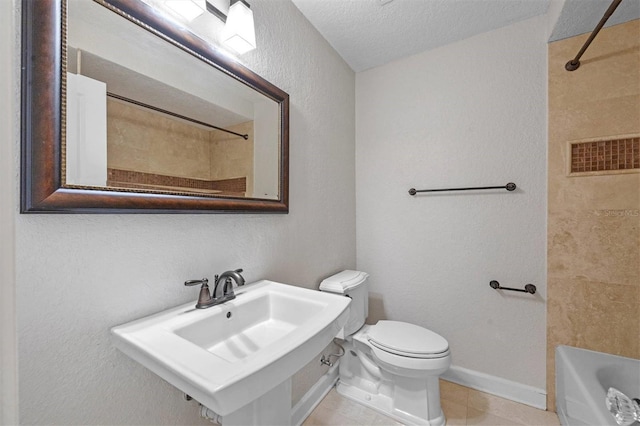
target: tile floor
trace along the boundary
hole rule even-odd
[[[541,410],[449,382],[441,380],[441,404],[447,420],[447,425],[517,425],[540,426],[556,426],[560,424],[556,413]],[[397,425],[401,424],[368,408],[351,401],[339,395],[334,387],[305,421],[302,426],[327,425],[338,425],[342,426],[361,425]]]

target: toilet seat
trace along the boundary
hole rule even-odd
[[[423,359],[445,358],[449,353],[449,346],[447,340],[433,331],[424,328],[413,324],[403,322],[382,320],[368,330],[368,342],[375,348],[393,355],[404,357]]]

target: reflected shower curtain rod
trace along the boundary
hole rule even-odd
[[[622,0],[613,0],[613,1],[603,16],[600,21],[591,34],[578,53],[575,58],[566,63],[565,68],[568,71],[574,71],[581,65],[579,60],[609,18],[614,12]]]
[[[242,134],[219,127],[188,117],[175,113],[150,105],[141,102],[122,96],[109,92],[107,92],[107,96],[116,99],[149,109],[178,118],[194,123],[210,128],[221,131],[241,137],[245,140],[248,140],[248,134]]]

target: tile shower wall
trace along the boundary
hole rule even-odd
[[[575,55],[587,38],[587,34],[549,44],[549,137],[548,160],[548,254],[547,371],[548,405],[552,410],[555,406],[554,371],[554,347],[563,344],[631,357],[640,358],[640,343],[637,326],[640,319],[640,190],[640,173],[600,174],[592,176],[569,176],[569,141],[595,139],[634,139],[627,136],[640,134],[640,20],[603,29],[582,59],[582,66],[577,71],[567,72],[563,65]]]
[[[606,139],[600,139],[596,141],[571,143],[570,154],[570,174],[595,172],[601,174],[612,174],[612,172],[637,172],[640,168],[640,137],[626,137],[628,138]]]

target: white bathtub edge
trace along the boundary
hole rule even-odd
[[[546,410],[546,390],[533,387],[499,377],[457,366],[451,366],[450,369],[441,376],[442,379],[452,382],[474,389],[491,394],[540,409]]]

